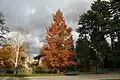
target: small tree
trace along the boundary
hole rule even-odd
[[[43,63],[47,65],[50,68],[57,68],[58,72],[62,69],[73,64],[74,64],[75,53],[74,52],[73,39],[71,33],[72,29],[66,25],[65,18],[64,20],[63,14],[59,9],[54,16],[53,14],[53,18],[54,22],[51,25],[51,26],[47,28],[46,38],[48,45],[44,50],[44,52],[45,56],[43,61],[44,61]]]
[[[14,55],[13,60],[11,57],[11,61],[15,64],[14,65],[16,69],[18,66],[18,64],[20,56],[26,55],[24,54],[26,53],[22,52],[24,49],[25,48],[24,44],[26,41],[26,35],[24,31],[22,30],[24,29],[18,29],[17,32],[13,32],[10,36],[9,44],[12,46],[13,50],[13,57]],[[16,71],[13,73],[16,74]],[[22,48],[23,46],[24,48]]]

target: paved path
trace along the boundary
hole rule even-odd
[[[114,79],[118,79],[119,78],[120,80],[120,74],[93,74],[91,75],[84,75],[70,76],[44,76],[36,77],[26,78],[20,77],[22,78],[0,78],[0,80],[94,80],[107,79],[111,79],[109,78]]]

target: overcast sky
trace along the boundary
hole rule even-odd
[[[8,25],[11,31],[15,29],[15,28],[22,27],[27,28],[25,29],[29,30],[29,34],[28,34],[30,45],[30,49],[31,53],[39,53],[39,49],[40,43],[41,43],[45,42],[45,38],[46,26],[47,28],[50,24],[52,20],[52,14],[56,12],[59,8],[64,14],[65,19],[66,17],[66,21],[68,25],[68,26],[72,27],[73,31],[72,33],[73,35],[75,42],[78,36],[78,35],[75,31],[78,27],[78,18],[79,14],[80,14],[88,10],[90,7],[91,2],[93,2],[93,0],[0,0],[0,12],[3,12],[5,17],[7,27]]]

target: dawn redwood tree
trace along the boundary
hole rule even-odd
[[[74,50],[73,40],[72,35],[71,33],[72,29],[66,25],[65,18],[64,20],[63,13],[59,10],[55,13],[57,14],[53,14],[53,22],[52,22],[50,27],[47,28],[46,39],[48,44],[46,48],[45,48],[43,52],[44,52],[45,56],[43,60],[44,61],[43,63],[47,65],[50,68],[57,68],[58,73],[64,68],[68,66],[73,65],[75,64],[76,66],[76,62],[74,61],[75,57],[76,54],[75,54],[73,50]]]
[[[9,29],[10,28],[6,27],[3,13],[1,11],[0,14],[0,46],[5,44],[7,42],[8,38],[7,37],[7,33],[9,33]]]

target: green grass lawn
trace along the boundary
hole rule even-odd
[[[44,76],[64,76],[64,74],[15,74],[17,75],[11,74],[0,74],[0,77],[31,77]]]

